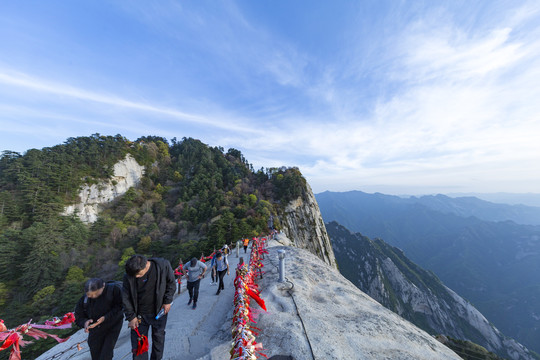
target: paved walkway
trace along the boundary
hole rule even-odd
[[[217,286],[212,286],[210,273],[208,268],[205,278],[201,280],[197,309],[193,310],[187,303],[189,299],[185,278],[182,284],[181,295],[175,295],[173,304],[169,313],[166,332],[164,359],[171,359],[193,360],[197,359],[214,360],[221,360],[230,359],[230,352],[232,345],[231,324],[232,320],[235,270],[239,260],[235,249],[229,256],[230,274],[224,277],[224,290],[216,296]],[[77,343],[85,340],[87,336],[81,329],[67,341],[53,348],[39,357],[40,360],[51,359],[71,359],[75,360],[90,359],[87,343],[82,343],[83,350],[77,352],[75,348]],[[114,360],[120,360],[131,359],[131,350],[129,329],[126,321],[116,345]],[[242,248],[239,255],[247,262],[249,258],[250,248],[245,255]],[[54,356],[66,349],[70,349],[61,356]],[[22,353],[24,360],[24,347]]]

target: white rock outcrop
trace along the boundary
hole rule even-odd
[[[138,164],[132,156],[128,154],[125,158],[114,165],[114,175],[109,180],[100,182],[99,184],[85,185],[81,190],[79,194],[80,199],[79,203],[67,206],[64,211],[63,215],[77,214],[81,220],[86,223],[92,223],[96,221],[98,217],[100,206],[113,200],[117,197],[124,194],[130,188],[139,184],[144,173],[145,167]]]

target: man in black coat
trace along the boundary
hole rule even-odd
[[[125,267],[126,273],[123,280],[123,299],[124,311],[128,325],[131,330],[131,337],[132,349],[136,350],[138,337],[134,329],[138,328],[141,335],[148,335],[149,328],[152,327],[152,347],[151,360],[161,360],[163,355],[167,314],[169,312],[176,288],[175,277],[169,261],[161,258],[147,258],[141,255],[133,255],[126,263]],[[134,351],[133,360],[148,360],[148,352],[137,356]],[[156,320],[156,315],[163,309],[165,314]]]

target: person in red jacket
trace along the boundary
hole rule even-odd
[[[180,258],[178,267],[174,270],[174,275],[176,276],[178,287],[178,294],[182,293],[181,292],[181,287],[183,272],[183,265],[182,258],[181,260]]]

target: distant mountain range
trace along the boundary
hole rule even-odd
[[[453,199],[445,196],[435,196],[403,198],[381,194],[368,194],[358,191],[342,193],[327,192],[315,195],[325,222],[336,221],[352,231],[361,233],[370,238],[380,238],[392,245],[402,249],[407,257],[424,268],[433,271],[446,285],[471,302],[500,330],[536,352],[540,351],[540,226],[517,224],[515,214],[512,219],[500,218],[505,213],[511,215],[516,208],[508,205],[499,205],[472,198]],[[532,214],[537,209],[518,206]]]
[[[540,194],[534,193],[504,193],[501,192],[497,193],[451,193],[446,195],[454,198],[457,197],[475,197],[483,200],[488,201],[495,203],[514,205],[524,205],[529,206],[540,207]]]
[[[474,306],[449,289],[431,272],[424,270],[406,257],[401,250],[391,246],[380,239],[372,240],[358,233],[354,234],[334,221],[326,224],[340,272],[360,289],[386,307],[433,335],[440,334],[463,340],[470,340],[505,358],[512,359],[540,359],[540,357],[527,351],[522,345],[500,333]],[[479,353],[474,355],[479,358],[502,359],[493,355]],[[454,350],[462,354],[459,348]]]

